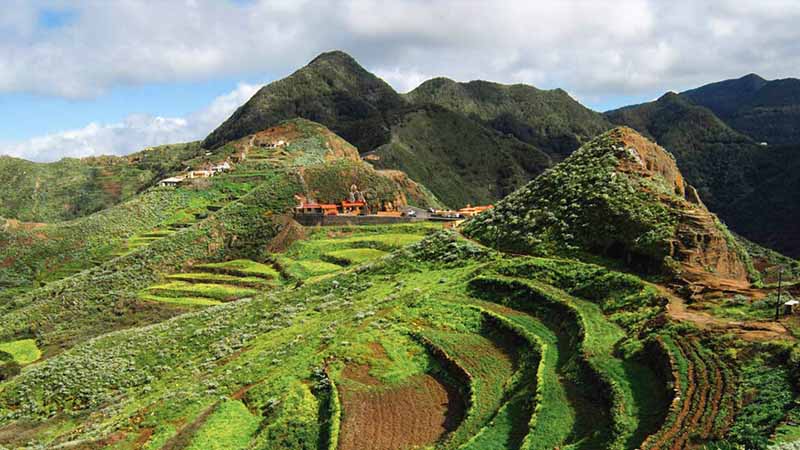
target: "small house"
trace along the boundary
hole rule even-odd
[[[783,304],[784,310],[784,314],[789,315],[791,315],[797,313],[798,309],[798,305],[800,305],[800,301],[794,299],[790,299]]]
[[[492,205],[482,206],[476,206],[466,205],[468,206],[457,211],[459,214],[465,217],[472,217],[481,213],[488,209],[492,208]]]
[[[211,171],[215,174],[225,172],[231,169],[231,167],[232,167],[228,161],[226,161],[221,164],[217,165],[211,167]]]
[[[297,214],[306,215],[310,214],[319,215],[338,215],[338,209],[337,205],[333,204],[305,203],[301,204],[294,209]]]
[[[184,181],[185,177],[181,176],[176,176],[160,180],[158,184],[160,186],[170,186],[174,187],[179,185],[180,183]]]

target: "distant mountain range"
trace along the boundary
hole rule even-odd
[[[124,171],[123,183],[116,183],[116,172],[130,165],[123,163],[111,171],[97,164],[70,162],[93,175],[51,192],[43,199],[41,182],[14,192],[1,192],[0,215],[35,221],[67,219],[95,212],[153,184],[156,178],[204,151],[215,153],[231,142],[298,116],[322,124],[357,147],[363,158],[379,169],[400,169],[452,208],[471,203],[490,203],[505,197],[596,136],[618,125],[627,125],[671,151],[687,181],[696,187],[703,201],[739,234],[791,255],[800,256],[800,230],[793,219],[800,216],[796,199],[800,191],[797,169],[800,158],[800,79],[766,80],[754,74],[737,79],[714,83],[681,93],[668,93],[655,101],[601,113],[586,108],[561,89],[541,90],[524,84],[506,85],[485,81],[458,82],[445,78],[432,78],[407,94],[399,93],[344,52],[325,52],[289,76],[264,86],[201,143],[190,144],[190,154],[140,175],[137,163]],[[10,180],[33,169],[19,170],[19,163],[0,165],[0,180]],[[36,165],[37,181],[49,180],[62,169],[57,165]],[[22,206],[36,198],[37,207]]]

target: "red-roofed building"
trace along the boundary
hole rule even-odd
[[[348,215],[361,215],[362,211],[366,205],[366,203],[362,201],[345,201],[347,200],[341,202],[342,210],[343,214]]]

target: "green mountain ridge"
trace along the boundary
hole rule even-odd
[[[709,108],[733,128],[751,137],[759,142],[766,142],[772,145],[800,145],[800,131],[796,128],[800,120],[800,80],[793,78],[774,80],[766,80],[753,73],[739,79],[721,81],[680,93],[695,104]]]
[[[551,156],[510,136],[479,126],[462,115],[435,105],[417,107],[409,107],[396,115],[391,116],[391,141],[364,156],[378,168],[401,170],[430,189],[448,205],[460,207],[469,204],[485,204],[490,203],[509,194],[552,165]]]
[[[487,203],[501,198],[540,173],[550,164],[548,160],[561,158],[593,134],[607,129],[609,125],[602,116],[583,107],[562,91],[542,91],[524,85],[506,86],[484,82],[472,82],[462,86],[454,82],[443,82],[457,87],[458,101],[451,101],[453,96],[440,90],[443,78],[427,82],[403,97],[343,52],[329,52],[321,55],[288,77],[265,86],[204,141],[204,147],[212,148],[288,118],[299,116],[322,123],[358,147],[362,154],[377,156],[376,164],[382,168],[403,170],[452,207],[460,207],[468,203]],[[484,156],[496,155],[488,166],[476,167],[473,163]],[[462,136],[470,137],[464,142],[458,142]],[[437,132],[434,136],[430,131],[433,127]]]
[[[417,104],[434,103],[475,118],[488,126],[539,148],[559,159],[567,156],[584,142],[611,127],[602,115],[586,108],[560,89],[546,91],[524,84],[506,85],[480,80],[461,83],[445,78],[435,78],[425,82],[407,94],[406,98]]]
[[[383,116],[384,112],[405,105],[403,99],[387,83],[364,69],[351,57],[344,52],[334,51],[319,55],[307,65],[285,78],[269,84],[261,89],[203,141],[203,148],[215,148],[231,141],[275,125],[284,120],[300,117],[321,123],[364,152],[388,141],[388,127]]]

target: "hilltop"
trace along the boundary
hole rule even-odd
[[[711,285],[747,287],[748,276],[755,276],[749,257],[715,216],[706,209],[695,189],[685,181],[671,155],[629,128],[614,129],[590,141],[565,160],[523,188],[499,202],[495,208],[467,224],[465,233],[502,250],[532,254],[592,255],[620,260],[627,266],[644,273],[665,274],[688,283],[700,282]]]
[[[319,55],[307,65],[285,78],[269,84],[261,89],[203,141],[203,148],[214,148],[276,124],[284,120],[300,117],[321,123],[363,151],[371,149],[388,141],[388,128],[383,117],[384,112],[404,105],[403,99],[387,83],[364,69],[351,57],[344,52],[334,51]]]

